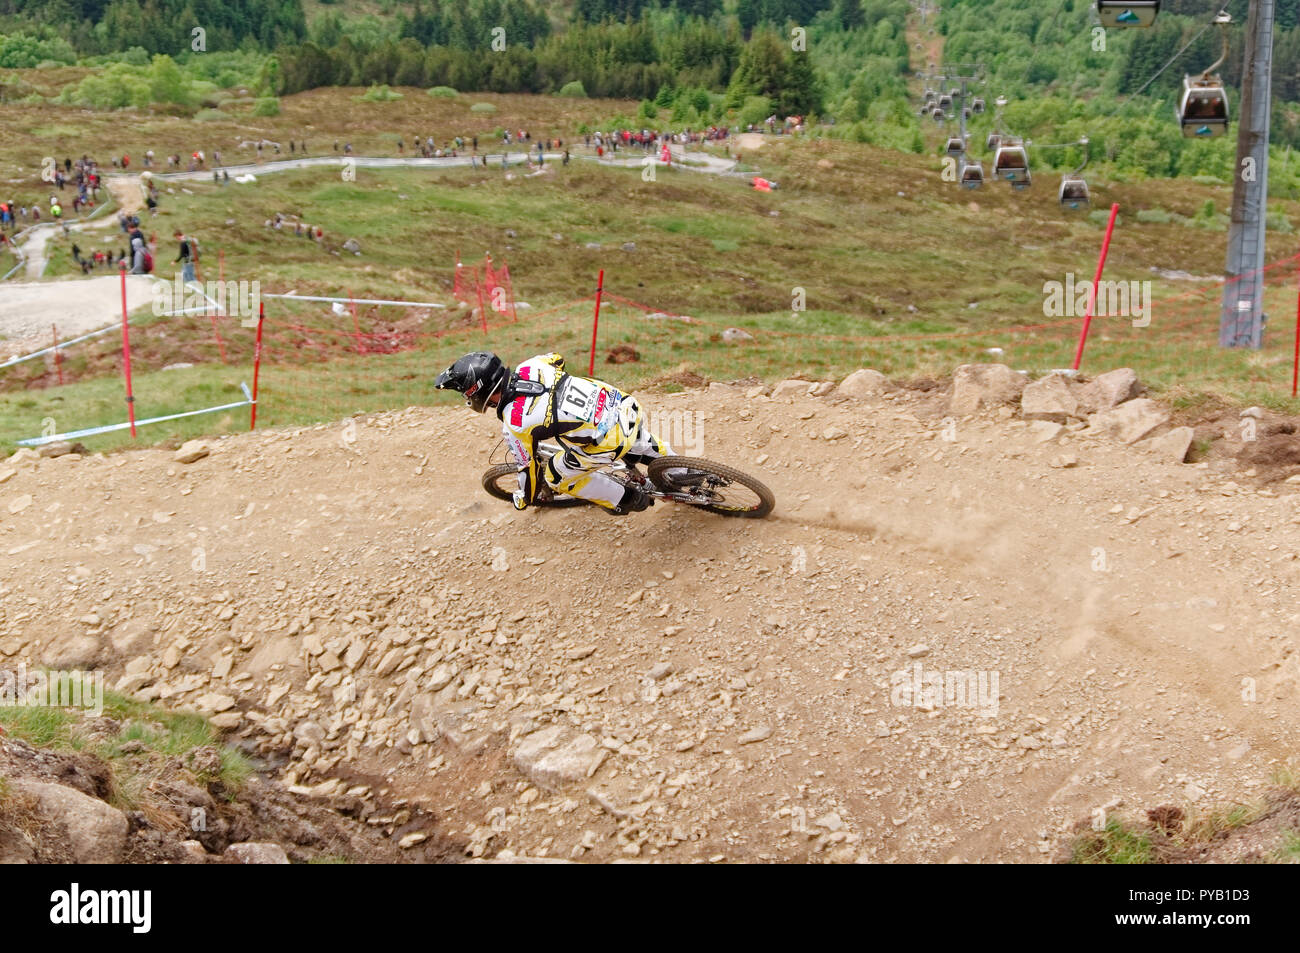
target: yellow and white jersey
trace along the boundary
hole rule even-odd
[[[635,444],[643,426],[643,415],[637,400],[606,382],[566,374],[562,357],[554,353],[534,357],[520,364],[512,374],[499,407],[505,440],[516,460],[523,465],[520,480],[521,498],[515,503],[520,509],[532,502],[538,483],[536,448],[541,441],[554,440],[584,470],[618,461]],[[544,475],[549,485],[559,485],[560,471]]]

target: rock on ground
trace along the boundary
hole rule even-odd
[[[100,800],[61,784],[19,778],[10,781],[13,791],[27,794],[35,799],[38,811],[44,816],[50,833],[60,828],[66,833],[73,856],[79,864],[113,864],[121,862],[126,845],[128,823],[125,814]]]
[[[813,385],[811,381],[792,379],[780,381],[773,389],[771,395],[773,399],[783,397],[804,396],[808,395]]]
[[[1156,454],[1167,461],[1180,464],[1185,462],[1194,437],[1194,431],[1192,427],[1183,426],[1172,429],[1166,433],[1145,439],[1141,442],[1140,446]]]
[[[860,399],[875,396],[885,392],[889,389],[889,381],[881,372],[864,368],[853,372],[844,379],[835,390],[835,395]]]
[[[1066,423],[1069,418],[1079,416],[1079,402],[1073,391],[1069,380],[1062,374],[1051,374],[1026,385],[1021,396],[1021,413],[1026,419],[1046,421],[1062,424]]]
[[[290,862],[283,848],[274,843],[260,842],[243,842],[230,845],[222,855],[240,864],[289,864]]]
[[[523,739],[512,758],[515,767],[540,787],[552,789],[586,778],[604,758],[605,751],[599,748],[596,740],[587,735],[575,735],[562,726],[552,726],[530,734]]]
[[[1135,372],[1130,368],[1119,368],[1100,375],[1078,389],[1081,408],[1088,413],[1093,413],[1108,410],[1137,397],[1142,393],[1143,388]]]
[[[1145,398],[1139,398],[1128,401],[1113,409],[1094,414],[1089,419],[1089,432],[1112,437],[1126,444],[1132,444],[1146,436],[1169,420],[1168,413],[1152,400]]]
[[[210,449],[204,441],[198,440],[191,440],[185,442],[175,453],[174,458],[177,462],[185,464],[192,463],[209,455]]]
[[[971,414],[981,409],[1016,402],[1025,386],[1025,376],[1002,364],[968,364],[959,366],[954,373],[952,393],[949,404],[950,413],[964,415]]]

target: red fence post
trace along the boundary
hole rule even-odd
[[[120,265],[120,275],[122,310],[123,363],[126,393],[126,398],[131,434],[135,438],[136,432],[131,372],[126,277],[127,273],[124,260]]]
[[[354,333],[356,341],[356,353],[361,354],[365,352],[359,327],[356,305],[351,291],[349,288],[349,306],[351,311],[354,327]]]
[[[1294,399],[1297,395],[1297,385],[1300,380],[1300,290],[1298,290],[1297,303],[1297,314],[1295,340],[1293,362],[1293,375],[1291,395]]]
[[[1075,371],[1079,369],[1094,310],[1098,287],[1105,264],[1118,210],[1118,203],[1114,203],[1111,207],[1109,219],[1094,279],[1088,299],[1085,316],[1076,353],[1072,367]]]
[[[262,341],[264,314],[264,302],[259,302],[259,314],[256,334],[252,398],[250,413],[250,430],[255,429],[258,402],[260,366],[262,354]]]
[[[61,387],[64,383],[64,379],[61,364],[61,355],[58,345],[59,343],[56,325],[52,324],[54,355],[54,361],[58,376],[58,382]]]
[[[487,307],[484,297],[484,282],[479,279],[477,268],[475,270],[475,280],[478,302],[482,325],[482,329],[485,334],[488,334],[487,311]]]
[[[506,300],[509,312],[512,322],[517,322],[517,315],[513,290],[507,263],[502,268],[500,273],[502,286],[506,294]]]
[[[603,269],[600,269],[598,279],[598,285],[596,293],[591,348],[589,363],[589,376],[594,376],[594,368],[598,325],[602,292],[603,292]]]

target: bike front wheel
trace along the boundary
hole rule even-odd
[[[760,481],[734,468],[699,458],[667,456],[650,461],[647,468],[649,478],[660,491],[672,495],[676,501],[690,504],[723,516],[749,518],[765,518],[775,507],[775,497],[771,490]],[[676,479],[666,471],[685,468],[684,478],[679,474]]]

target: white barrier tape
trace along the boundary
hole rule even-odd
[[[439,308],[446,308],[446,305],[441,303],[378,299],[362,299],[300,295],[293,293],[282,294],[268,293],[261,293],[260,297],[263,298],[327,302],[386,305],[419,306]]]
[[[128,429],[132,426],[129,421],[121,423],[52,435],[18,440],[16,443],[22,446],[38,446],[53,442],[72,439]],[[140,426],[229,409],[249,406],[254,402],[246,384],[241,382],[240,386],[247,400],[198,410],[135,421],[135,425]]]
[[[120,321],[113,324],[77,337],[69,339],[28,354],[13,358],[0,364],[1,369],[41,356],[45,354],[102,334],[120,327]],[[190,313],[202,313],[207,311],[210,306],[206,306],[202,308],[165,312],[161,316],[173,316]],[[209,297],[204,292],[204,297],[211,301]],[[133,319],[128,319],[128,323],[133,323]]]
[[[29,354],[13,358],[0,365],[1,369],[29,360],[55,350],[65,348],[70,345],[122,327],[119,322],[94,331],[50,346]]]

